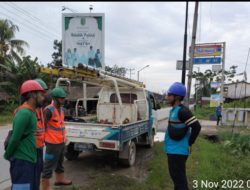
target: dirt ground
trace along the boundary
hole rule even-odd
[[[73,181],[74,185],[77,187],[79,186],[86,187],[94,183],[97,176],[101,175],[105,175],[105,173],[111,173],[112,176],[123,176],[134,179],[141,182],[146,179],[147,173],[145,167],[145,162],[152,159],[153,155],[152,149],[147,148],[143,146],[137,146],[136,162],[134,166],[129,168],[125,167],[118,163],[117,157],[113,154],[100,152],[88,153],[81,153],[78,159],[73,161],[69,161],[65,159],[64,163],[65,169],[65,173],[68,178]],[[64,190],[71,188],[69,187],[61,187],[56,188]],[[55,178],[51,181],[54,182]]]

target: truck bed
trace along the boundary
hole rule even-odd
[[[109,142],[113,142],[117,145],[113,149],[119,150],[124,142],[128,141],[137,137],[151,130],[150,128],[149,130],[149,120],[142,120],[144,121],[140,121],[133,123],[118,125],[102,124],[92,123],[70,122],[65,122],[65,125],[67,133],[67,138],[69,141],[95,144],[96,148],[102,149],[100,144],[104,142],[106,143]],[[108,148],[103,148],[106,149]]]

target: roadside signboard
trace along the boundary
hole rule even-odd
[[[212,71],[217,72],[221,70],[222,69],[221,65],[212,65]]]
[[[194,50],[194,57],[199,57],[216,56],[221,56],[222,52],[222,46],[219,44],[209,45],[203,44],[205,45],[200,44],[196,44]],[[191,48],[190,49],[191,51]]]
[[[211,88],[215,88],[216,89],[220,87],[221,83],[222,82],[210,82],[210,84]]]
[[[222,59],[220,58],[222,57],[204,57],[200,58],[194,58],[193,60],[193,64],[220,64]]]
[[[183,66],[183,60],[177,60],[176,66],[176,70],[182,70]],[[189,62],[187,59],[186,64],[186,70],[189,70]]]
[[[216,107],[220,105],[221,101],[221,95],[219,94],[211,94],[210,99],[210,107]]]
[[[63,66],[70,67],[68,68],[76,67],[80,64],[93,68],[104,69],[105,65],[104,64],[104,13],[66,13],[62,15],[62,54]]]

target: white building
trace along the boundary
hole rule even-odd
[[[225,89],[224,91],[225,93],[224,97],[226,98],[233,99],[239,99],[247,97],[250,97],[250,83],[244,82],[237,82],[233,83],[227,84],[224,85]]]

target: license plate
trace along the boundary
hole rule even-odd
[[[94,149],[94,145],[93,144],[83,143],[75,143],[74,145],[74,149],[78,151],[87,151],[85,150],[89,151],[93,151]]]

